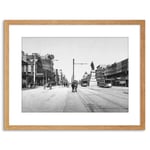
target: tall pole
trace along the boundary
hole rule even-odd
[[[75,78],[75,72],[74,74],[75,70],[75,64],[78,65],[87,65],[89,63],[75,63],[75,59],[73,57],[73,71],[72,80],[76,79]]]
[[[36,73],[35,74],[36,69],[34,68],[36,68],[35,64],[36,66],[35,60],[35,56],[34,58],[34,66],[33,64],[34,70],[34,86],[35,84],[35,75]]]
[[[47,71],[46,69],[46,84],[48,83],[48,79],[47,78],[48,78]]]
[[[75,59],[73,57],[73,75],[72,79],[74,80],[74,71]]]

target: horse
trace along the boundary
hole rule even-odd
[[[71,85],[72,87],[72,92],[77,92],[78,82],[77,81],[73,81]]]

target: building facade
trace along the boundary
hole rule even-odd
[[[31,55],[25,54],[22,50],[22,88],[26,88],[35,87],[37,85],[43,85],[48,82],[53,81],[55,81],[55,75],[53,66],[53,62],[54,56],[52,55],[48,55],[42,56],[38,55],[40,54],[34,53]]]
[[[104,68],[99,65],[97,68],[96,73],[96,77],[98,83],[99,81],[99,79],[103,77],[102,76],[104,77],[102,78],[109,79],[112,81],[112,85],[117,86],[127,86],[128,88],[128,59],[126,59],[119,62],[115,63],[114,63],[110,65],[108,65]]]

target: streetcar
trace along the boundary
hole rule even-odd
[[[82,79],[80,83],[82,87],[86,87],[89,86],[89,81],[85,79]]]
[[[110,79],[100,79],[98,82],[98,86],[106,88],[111,88],[112,86],[112,80]]]

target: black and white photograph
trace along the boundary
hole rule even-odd
[[[129,81],[128,72],[128,55],[129,47],[128,42],[128,37],[22,37],[22,60],[22,112],[48,112],[46,113],[55,112],[82,112],[86,113],[91,112],[101,112],[105,113],[109,112],[128,113],[129,109],[128,86]]]
[[[145,44],[145,21],[141,20],[53,20],[6,20],[5,23],[5,70],[5,117],[5,129],[16,130],[104,130],[141,130],[145,129]]]

